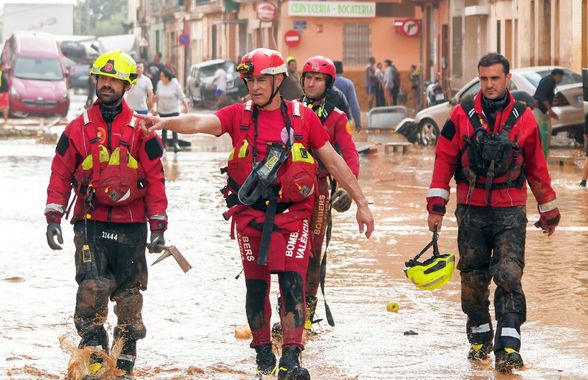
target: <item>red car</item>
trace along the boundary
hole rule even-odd
[[[11,114],[17,115],[38,114],[58,114],[66,117],[69,107],[70,101],[68,93],[67,78],[62,56],[57,43],[53,36],[47,33],[26,31],[15,32],[6,42],[2,52],[2,61],[8,64],[7,72],[10,85],[10,92],[9,101]]]

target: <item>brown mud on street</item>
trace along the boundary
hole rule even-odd
[[[404,262],[420,251],[431,238],[426,226],[425,199],[435,154],[431,148],[410,147],[408,153],[361,155],[361,182],[376,219],[376,230],[369,242],[358,233],[353,206],[347,213],[334,215],[333,237],[328,252],[329,258],[326,293],[336,324],[333,329],[323,321],[308,338],[301,360],[316,380],[361,379],[588,379],[588,222],[588,191],[578,188],[579,168],[551,166],[563,220],[555,235],[548,237],[532,226],[539,216],[532,195],[527,206],[529,216],[525,273],[523,280],[528,306],[528,322],[522,326],[522,354],[527,366],[513,375],[495,374],[491,363],[469,363],[466,358],[468,346],[465,334],[465,318],[459,304],[459,273],[443,288],[434,292],[419,291],[406,280],[403,271]],[[165,240],[178,247],[195,268],[186,274],[170,258],[150,268],[149,286],[144,299],[144,318],[148,337],[138,343],[137,379],[252,379],[255,373],[255,357],[248,340],[235,338],[235,327],[246,325],[244,302],[245,288],[243,277],[234,280],[241,268],[237,244],[229,239],[229,224],[220,216],[225,207],[219,191],[225,181],[218,169],[225,165],[228,154],[227,139],[190,138],[194,145],[191,152],[167,153],[165,162],[170,224]],[[69,354],[61,350],[58,338],[64,335],[74,343],[78,341],[73,324],[75,293],[72,228],[64,221],[64,251],[52,251],[46,246],[43,210],[54,147],[27,140],[0,141],[0,199],[0,230],[6,244],[0,268],[2,302],[0,322],[0,379],[61,379],[66,377]],[[457,250],[454,195],[439,239],[442,252]],[[399,303],[398,313],[386,312],[386,304],[391,301]],[[111,307],[108,329],[111,334],[116,322]],[[318,319],[324,317],[323,300],[319,295]],[[274,305],[278,287],[273,282],[271,298]],[[158,255],[149,255],[151,263]],[[417,335],[404,335],[411,330]]]

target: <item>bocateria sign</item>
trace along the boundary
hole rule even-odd
[[[318,17],[340,17],[363,18],[371,18],[375,17],[375,2],[344,2],[314,1],[288,1],[288,10],[289,16]]]

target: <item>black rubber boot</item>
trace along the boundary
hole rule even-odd
[[[262,374],[266,375],[273,374],[275,370],[276,366],[276,357],[272,350],[272,344],[268,344],[263,346],[257,347],[255,349],[257,354],[256,358],[257,370],[258,374]]]
[[[282,350],[282,355],[279,362],[278,375],[278,380],[310,380],[310,375],[307,369],[300,366],[299,356],[300,356],[301,349],[295,346],[285,346]]]
[[[519,369],[523,367],[524,363],[522,358],[519,352],[513,349],[507,348],[495,352],[495,367],[497,371],[505,373],[510,373],[514,369]]]
[[[120,375],[118,377],[124,379],[132,379],[132,377],[136,356],[136,340],[130,340],[124,343],[122,351],[117,360],[116,368],[125,372]]]
[[[492,344],[471,344],[470,351],[469,349],[468,355],[468,359],[471,360],[483,360],[487,359],[489,354],[492,350]]]

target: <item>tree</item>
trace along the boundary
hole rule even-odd
[[[127,0],[85,0],[85,2],[78,3],[79,11],[75,13],[80,16],[79,29],[80,33],[98,36],[121,34],[125,33],[122,24],[125,19],[127,4]]]

